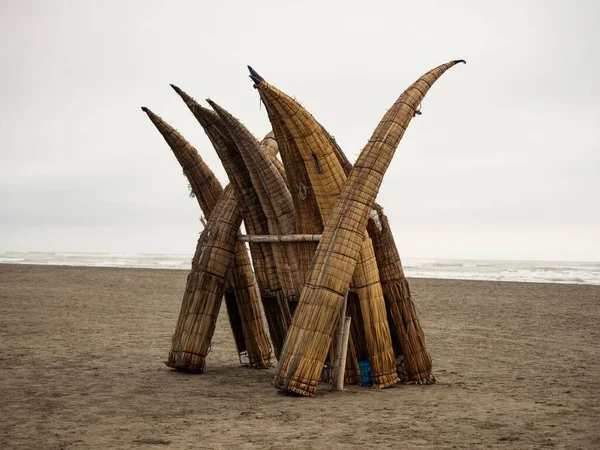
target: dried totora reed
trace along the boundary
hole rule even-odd
[[[419,104],[433,83],[448,69],[460,61],[453,61],[436,68],[422,76],[405,91],[388,111],[360,155],[326,223],[307,282],[304,288],[282,352],[274,384],[278,389],[309,396],[315,395],[317,383],[329,347],[346,291],[352,278],[363,244],[364,235],[371,210],[383,178],[398,145]],[[386,352],[376,356],[386,360],[384,366],[394,361],[394,352]]]
[[[268,234],[268,226],[266,218],[237,147],[219,117],[215,112],[201,106],[192,98],[180,89],[173,86],[204,129],[223,164],[231,183],[235,188],[235,193],[247,232],[251,234]],[[271,246],[250,243],[250,248],[255,271],[263,305],[276,357],[278,357],[291,320],[291,315],[288,304],[289,299],[285,296],[278,278],[274,255]]]
[[[269,367],[271,357],[270,344],[261,319],[259,300],[248,253],[243,243],[237,243],[234,265],[230,279],[230,284],[225,293],[228,315],[239,354],[246,352],[250,367],[264,368]],[[183,136],[146,107],[144,110],[169,145],[181,165],[204,215],[208,218],[218,202],[223,190],[214,174],[201,158],[195,148],[188,143]]]

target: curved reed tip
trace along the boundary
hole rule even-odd
[[[249,77],[250,77],[255,84],[259,84],[263,79],[249,64],[247,67],[250,73]]]
[[[466,61],[462,59],[458,59],[460,60],[454,60],[453,63],[458,64],[458,63],[462,63],[466,64]]]
[[[208,104],[212,106],[215,106],[215,102],[213,101],[209,98],[205,99]]]
[[[141,107],[142,111],[143,111],[147,113],[151,112],[150,111],[147,107],[143,106]]]

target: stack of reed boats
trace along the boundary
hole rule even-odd
[[[262,140],[255,137],[231,112],[209,99],[205,108],[179,87],[171,84],[204,130],[223,165],[229,182],[224,188],[196,150],[181,134],[147,107],[142,108],[166,142],[180,164],[206,221],[198,241],[166,365],[178,370],[203,373],[223,298],[240,361],[254,368],[269,368],[276,357],[277,367],[273,385],[280,391],[314,397],[325,367],[332,365],[345,384],[365,383],[365,366],[369,368],[369,384],[379,389],[401,383],[434,384],[432,361],[389,223],[381,205],[375,203],[384,175],[406,130],[431,86],[449,69],[464,60],[454,60],[430,70],[408,87],[385,114],[355,163],[351,164],[333,137],[300,103],[265,80],[249,66],[250,77],[266,110],[272,129]],[[242,221],[248,235],[239,234]],[[348,322],[346,339],[340,331]]]

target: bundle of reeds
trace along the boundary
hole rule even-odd
[[[391,319],[390,326],[396,332],[391,334],[398,339],[397,346],[400,350],[400,354],[397,353],[398,374],[402,382],[421,384],[429,384],[436,383],[432,368],[432,359],[426,344],[424,332],[419,321],[419,315],[413,300],[408,281],[405,276],[402,266],[401,261],[387,217],[380,206],[376,204],[372,213],[376,214],[377,219],[370,219],[367,228],[372,238],[384,295]]]
[[[240,153],[267,220],[269,234],[286,235],[296,233],[295,212],[291,195],[282,175],[269,156],[268,151],[273,151],[274,140],[268,135],[262,144],[250,133],[248,129],[227,111],[214,102],[208,101],[212,108],[218,114]],[[296,243],[273,243],[272,247],[279,279],[286,297],[293,300],[294,305],[300,295],[302,284],[297,257]]]
[[[246,229],[249,234],[269,234],[267,220],[240,153],[226,128],[217,114],[213,111],[199,105],[193,98],[177,87],[172,85],[173,89],[179,94],[205,131],[217,153],[221,161],[231,183],[235,188],[235,193]],[[256,276],[276,358],[279,356],[291,319],[288,302],[294,300],[285,296],[280,281],[277,276],[277,270],[271,245],[258,245],[250,242],[250,248]]]
[[[372,240],[374,252],[377,262],[381,284],[387,308],[391,335],[396,355],[398,376],[403,383],[430,384],[435,383],[435,377],[433,373],[431,356],[427,348],[424,333],[419,320],[419,316],[412,297],[408,281],[405,276],[399,254],[388,219],[380,205],[375,203],[368,222],[367,231]],[[333,137],[323,128],[347,176],[353,167]]]
[[[272,163],[278,166],[283,170],[283,166],[281,162],[276,157],[279,152],[278,145],[274,135],[273,131],[269,131],[263,138],[260,142],[261,148],[262,151],[267,154]]]
[[[296,217],[296,229],[298,234],[321,234],[323,226],[314,193],[310,185],[310,181],[300,154],[295,147],[295,141],[281,122],[278,117],[269,107],[265,105],[277,144],[285,172],[285,177],[292,196]],[[306,282],[312,258],[317,246],[317,242],[300,242],[298,246],[298,258],[302,284]],[[261,78],[249,67],[251,73],[251,77],[255,82]]]
[[[298,233],[308,235],[322,233],[323,225],[317,201],[301,155],[296,147],[297,145],[294,138],[279,116],[277,112],[265,104],[268,115],[273,128],[273,132],[278,144],[288,186],[292,194],[296,215],[296,226]],[[360,382],[359,371],[355,348],[366,348],[366,345],[357,344],[355,340],[364,334],[353,332],[350,337],[347,360],[344,379],[346,384],[355,384]],[[300,271],[302,282],[306,282],[312,259],[318,243],[305,241],[297,244]],[[249,66],[250,78],[256,83],[263,79]],[[332,363],[335,359],[335,349],[332,344],[330,359]],[[353,322],[353,329],[360,326],[360,322]],[[350,301],[356,300],[356,296],[351,294]]]
[[[401,382],[406,379],[406,371],[402,363],[403,359],[400,342],[401,340],[396,329],[393,325],[393,321],[388,298],[381,272],[380,261],[385,260],[385,256],[382,253],[380,247],[381,235],[379,231],[378,222],[376,222],[374,214],[379,205],[375,202],[374,209],[370,215],[367,228],[367,232],[372,242],[374,254],[376,259],[379,271],[380,282],[383,292],[387,311],[388,321],[392,343],[396,357],[397,374]],[[323,126],[319,124],[325,137],[329,140],[330,145],[347,177],[353,167],[343,151],[334,138]],[[360,310],[351,304],[348,310],[351,317],[353,317],[352,328],[354,333],[362,333],[364,336],[364,330],[359,329],[357,322],[362,320]],[[368,354],[366,344],[364,348],[359,350],[358,354],[363,355]],[[372,233],[373,230],[377,230],[377,234]]]
[[[243,243],[237,242],[235,252],[235,259],[229,285],[225,292],[226,305],[230,323],[238,351],[239,356],[245,353],[248,358],[248,364],[252,367],[265,368],[270,366],[271,355],[270,344],[261,319],[259,299],[248,253]],[[180,163],[204,215],[208,218],[218,202],[223,190],[217,178],[200,156],[196,150],[184,137],[161,118],[147,108],[142,108],[164,138]]]
[[[186,289],[167,362],[167,366],[181,370],[203,373],[205,369],[205,359],[210,350],[210,345],[222,299],[227,287],[227,281],[233,265],[237,241],[241,220],[233,186],[228,184],[209,218],[206,226],[200,236],[192,263],[192,267],[187,279]]]
[[[269,84],[261,77],[255,85],[261,95],[263,102],[287,130],[294,140],[296,149],[300,152],[316,198],[322,220],[326,221],[346,179],[346,174],[337,157],[329,136],[315,119],[298,103],[290,97]],[[387,314],[372,244],[369,237],[365,235],[363,248],[356,267],[352,283],[352,291],[357,295],[348,297],[352,300],[358,298],[361,310],[362,322],[355,316],[354,325],[354,340],[365,337],[365,344],[358,347],[367,349],[367,354],[358,353],[360,358],[370,358],[376,387],[386,387],[398,382],[395,363],[379,356],[392,350],[392,343],[387,322]],[[349,354],[346,361],[358,368],[355,354]],[[365,327],[361,333],[357,326]]]
[[[278,389],[309,396],[315,395],[317,383],[337,322],[342,305],[364,243],[364,235],[371,210],[383,178],[398,145],[419,104],[433,83],[448,69],[460,61],[453,61],[436,68],[422,76],[405,91],[388,111],[359,157],[326,223],[307,282],[304,288],[282,352],[274,384]],[[381,364],[386,367],[395,364],[394,352],[390,349],[376,356],[382,359]],[[383,335],[385,331],[377,330]]]
[[[260,147],[262,151],[268,155],[269,159],[273,165],[279,173],[291,195],[291,192],[285,172],[285,169],[282,162],[276,157],[279,152],[279,148],[273,131],[269,131],[260,142]]]

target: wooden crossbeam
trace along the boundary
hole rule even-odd
[[[238,240],[243,242],[262,243],[289,242],[318,242],[321,238],[321,234],[292,234],[290,235],[239,235]]]

